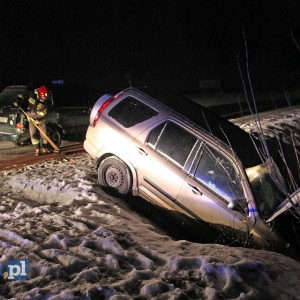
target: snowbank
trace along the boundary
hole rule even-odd
[[[29,259],[29,275],[27,281],[15,281],[1,280],[0,293],[4,299],[130,299],[134,298],[147,299],[248,299],[299,299],[300,263],[277,253],[219,245],[194,243],[184,240],[173,240],[155,226],[155,220],[148,220],[130,209],[124,200],[107,195],[97,186],[97,176],[90,158],[86,153],[66,159],[53,160],[45,163],[29,166],[18,170],[1,172],[0,183],[1,187],[0,224],[0,260],[3,266],[7,260],[22,259]]]

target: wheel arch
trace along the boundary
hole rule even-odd
[[[129,169],[132,180],[132,195],[136,195],[138,194],[137,181],[137,174],[135,169],[131,162],[127,159],[117,154],[109,152],[110,153],[106,153],[98,157],[96,157],[94,163],[95,163],[95,167],[98,168],[101,162],[105,159],[109,157],[116,157],[122,161],[128,168]]]
[[[51,122],[47,122],[46,124],[47,130],[47,134],[49,135],[50,139],[52,139],[55,144],[59,147],[61,143],[65,136],[63,130],[59,124]],[[59,137],[56,141],[55,137],[53,140],[53,137],[50,132],[52,132],[50,131],[57,132],[59,136]]]
[[[57,123],[49,121],[47,121],[46,126],[52,127],[53,128],[57,128],[60,132],[63,138],[65,135],[64,131],[61,125]]]

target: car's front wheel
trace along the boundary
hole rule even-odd
[[[110,188],[114,191],[118,192],[120,194],[127,195],[132,187],[132,183],[131,174],[126,164],[121,160],[115,156],[111,156],[104,159],[100,164],[98,168],[98,180],[101,186]]]

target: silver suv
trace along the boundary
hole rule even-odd
[[[284,250],[286,242],[270,225],[273,220],[292,206],[299,205],[300,199],[299,190],[288,196],[284,182],[276,166],[271,158],[264,159],[265,155],[259,144],[244,131],[230,122],[207,110],[200,105],[167,91],[144,91],[133,88],[129,88],[115,95],[106,94],[99,98],[91,112],[84,147],[94,160],[98,171],[98,180],[101,186],[117,190],[121,194],[130,194],[140,196],[149,201],[206,226],[207,230],[241,241],[247,245]]]

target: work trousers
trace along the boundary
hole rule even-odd
[[[30,119],[29,124],[29,129],[31,141],[32,145],[37,149],[43,148],[47,148],[48,144],[47,140],[43,138],[39,131],[36,127],[32,122]],[[45,122],[37,125],[42,131],[46,133],[46,126]]]

